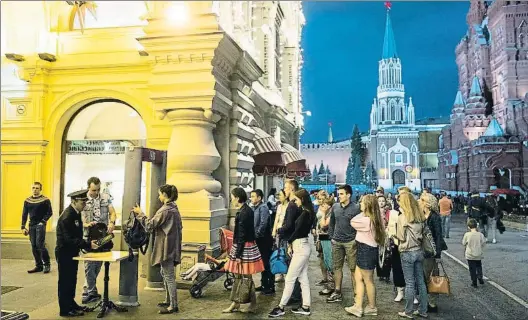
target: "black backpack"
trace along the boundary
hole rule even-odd
[[[133,250],[139,249],[142,254],[146,254],[149,242],[149,233],[145,229],[141,223],[136,219],[134,214],[131,213],[128,220],[126,224],[126,230],[124,234],[124,241],[128,244],[129,248],[129,260],[131,261],[133,258]]]

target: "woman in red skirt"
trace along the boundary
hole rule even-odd
[[[253,210],[247,204],[247,192],[243,189],[239,187],[231,190],[231,203],[238,212],[235,219],[235,223],[233,235],[233,244],[229,255],[229,259],[225,267],[225,271],[235,274],[235,283],[231,292],[231,306],[223,311],[225,313],[235,312],[240,310],[240,293],[236,289],[242,280],[252,282],[252,276],[254,274],[264,271],[264,265],[258,248],[255,241],[254,216]],[[252,283],[250,293],[250,305],[246,312],[254,312],[256,308],[256,294],[254,284]]]

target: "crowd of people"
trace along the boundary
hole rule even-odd
[[[386,194],[381,186],[372,194],[366,194],[352,201],[352,186],[345,185],[337,187],[337,197],[320,190],[314,198],[294,180],[286,180],[282,190],[271,189],[265,201],[263,190],[255,189],[248,194],[242,187],[231,190],[231,205],[237,210],[233,233],[233,244],[226,257],[225,270],[235,275],[235,281],[230,297],[231,305],[222,312],[256,312],[258,291],[263,295],[275,295],[277,282],[285,282],[280,301],[269,313],[269,317],[285,316],[285,306],[294,305],[291,312],[302,315],[311,315],[311,282],[309,278],[308,263],[314,246],[310,238],[312,234],[320,264],[322,279],[314,284],[322,287],[319,295],[327,296],[326,303],[341,303],[343,299],[343,270],[345,263],[352,276],[353,305],[343,309],[356,317],[378,315],[375,272],[381,283],[390,281],[390,274],[395,287],[395,302],[405,301],[403,310],[397,314],[402,318],[427,317],[428,312],[438,312],[437,294],[429,293],[426,285],[432,275],[438,275],[443,250],[448,250],[444,238],[449,238],[450,217],[456,206],[446,194],[436,196],[425,190],[419,197],[406,187],[399,187],[397,195]],[[110,198],[100,192],[101,181],[94,177],[88,180],[87,189],[71,193],[72,204],[60,215],[57,227],[57,246],[55,251],[59,272],[59,303],[61,316],[79,316],[90,309],[78,305],[74,300],[78,262],[73,259],[82,250],[97,250],[97,243],[86,239],[86,230],[99,223],[103,223],[109,234],[113,231],[116,217]],[[131,210],[147,232],[155,234],[151,264],[160,265],[167,298],[158,304],[161,314],[179,312],[174,268],[181,260],[182,221],[176,202],[179,193],[174,185],[163,185],[158,191],[162,206],[154,216],[147,218],[138,206]],[[467,205],[469,230],[462,242],[465,247],[473,286],[483,282],[481,259],[487,236],[487,224],[495,244],[495,230],[500,219],[500,213],[493,198],[484,199],[473,195]],[[42,186],[36,182],[33,196],[24,204],[23,223],[24,234],[38,233],[37,225],[44,224],[51,215],[49,201],[40,194]],[[85,263],[84,304],[100,299],[95,283],[101,267],[101,263]],[[270,258],[273,251],[281,248],[288,253],[287,272],[275,275],[271,273]],[[48,251],[38,249],[38,241],[32,241],[37,266],[28,272],[50,272]],[[433,254],[423,248],[425,230],[430,233],[435,249]],[[253,275],[261,273],[261,286],[255,287]],[[25,229],[28,213],[30,217],[30,231]],[[243,310],[241,304],[250,304]]]

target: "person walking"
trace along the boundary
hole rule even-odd
[[[466,232],[463,238],[462,243],[465,247],[465,256],[468,262],[469,270],[472,283],[471,286],[477,289],[477,279],[482,286],[484,283],[482,269],[483,250],[486,244],[485,236],[477,230],[477,223],[475,219],[470,219],[467,224],[470,231]]]
[[[402,266],[406,285],[405,290],[405,311],[397,313],[401,317],[412,319],[414,314],[427,318],[427,292],[423,272],[423,267],[424,253],[422,249],[422,236],[425,219],[424,215],[413,195],[409,192],[400,192],[398,199],[401,213],[398,217],[396,232],[396,236],[399,241],[399,248],[401,256]],[[419,309],[413,313],[413,304],[416,285],[418,287],[419,301]]]
[[[385,230],[383,221],[381,216],[377,197],[373,195],[367,195],[362,198],[360,205],[361,213],[353,218],[351,222],[352,227],[357,231],[356,239],[357,249],[357,264],[354,275],[355,281],[355,301],[353,306],[345,308],[347,312],[358,317],[365,315],[377,316],[376,295],[376,289],[374,283],[374,273],[379,257],[379,253],[378,246],[385,244]],[[363,309],[363,298],[366,290],[368,301],[368,305]]]
[[[253,282],[252,275],[261,272],[265,270],[259,249],[255,241],[254,212],[247,204],[247,192],[242,188],[238,187],[231,190],[231,202],[233,207],[238,210],[235,219],[235,223],[233,235],[233,243],[229,255],[229,259],[225,267],[225,271],[235,274],[235,282],[233,288],[238,288],[244,277],[247,282]],[[232,302],[230,306],[221,312],[228,313],[240,311],[239,291],[232,289],[230,298]],[[254,284],[251,284],[249,293],[250,297],[250,306],[242,312],[254,313],[256,309],[256,293]]]
[[[436,256],[425,256],[423,263],[425,280],[428,284],[432,275],[439,276],[439,271],[438,264],[441,263],[441,252],[448,249],[442,235],[442,220],[438,213],[439,207],[437,198],[429,194],[422,194],[420,201],[420,206],[426,219],[426,224],[431,232],[436,248]],[[433,313],[438,312],[437,302],[439,294],[429,293],[428,298],[428,312]]]
[[[58,267],[58,296],[59,308],[61,317],[72,317],[81,316],[91,309],[79,306],[75,301],[78,267],[79,261],[72,258],[79,256],[79,251],[84,250],[97,249],[96,240],[89,243],[83,238],[83,231],[81,215],[81,211],[85,206],[87,199],[87,190],[81,190],[67,194],[71,199],[71,203],[60,215],[57,223],[56,232],[57,240],[56,242],[55,255]]]
[[[501,219],[502,213],[499,209],[498,204],[496,198],[490,195],[486,199],[486,210],[488,218],[488,225],[489,235],[491,235],[492,242],[494,245],[497,241],[496,236],[497,238],[497,222]]]
[[[163,308],[157,313],[162,314],[171,314],[179,311],[177,296],[177,290],[175,278],[175,266],[179,265],[181,261],[182,233],[182,220],[177,206],[175,202],[178,198],[178,189],[173,185],[167,184],[162,186],[158,190],[158,200],[164,204],[151,218],[146,217],[139,206],[134,207],[133,211],[136,215],[136,219],[143,225],[146,231],[154,235],[154,240],[151,257],[151,262],[152,266],[160,265],[160,269],[163,280],[166,293],[165,301],[158,303],[158,306]]]
[[[356,266],[356,254],[357,250],[355,241],[356,235],[356,230],[351,226],[350,221],[354,217],[360,213],[358,205],[351,201],[352,189],[350,185],[346,185],[338,187],[338,193],[339,203],[332,205],[329,227],[329,236],[332,242],[332,246],[334,270],[335,290],[329,298],[326,299],[327,303],[332,303],[341,302],[343,298],[341,290],[343,275],[343,265],[346,258],[351,274],[354,274]],[[352,279],[352,291],[354,288],[354,279]]]
[[[442,221],[441,220],[442,232],[442,237],[447,238],[449,238],[450,225],[451,221],[451,216],[453,208],[453,202],[448,197],[446,193],[442,193],[442,197],[439,201],[440,216]]]
[[[293,292],[296,280],[300,281],[302,298],[302,306],[292,309],[292,313],[306,315],[311,315],[310,305],[311,307],[310,285],[308,273],[308,263],[311,252],[311,245],[308,238],[315,219],[316,219],[311,199],[309,194],[305,189],[301,189],[294,193],[294,199],[295,203],[301,210],[301,214],[295,222],[295,227],[294,231],[288,240],[289,245],[289,250],[292,254],[290,265],[285,280],[285,287],[279,305],[269,313],[269,317],[279,317],[285,314],[284,308],[287,304]]]
[[[51,269],[50,266],[50,257],[45,244],[46,228],[47,221],[51,218],[53,213],[50,200],[42,194],[42,184],[39,182],[34,182],[32,186],[32,196],[29,197],[24,201],[22,217],[22,232],[25,236],[29,236],[33,255],[35,263],[35,267],[27,272],[31,274],[40,272],[49,273]],[[25,228],[29,217],[29,229]]]

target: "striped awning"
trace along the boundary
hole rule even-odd
[[[286,164],[286,174],[288,178],[292,178],[299,177],[299,178],[306,177],[312,175],[308,167],[307,167],[305,158],[302,155],[299,150],[292,146],[286,143],[282,143],[282,148],[284,161]]]
[[[257,127],[253,127],[255,134],[254,139],[255,153],[253,156],[254,161],[253,172],[256,175],[268,175],[266,176],[283,175],[286,173],[286,166],[283,159],[283,152],[280,146],[275,139],[263,130]]]
[[[273,152],[278,152],[282,153],[282,149],[275,139],[263,130],[257,127],[252,127],[255,132],[254,142],[255,148],[255,153],[256,155],[264,153]]]

